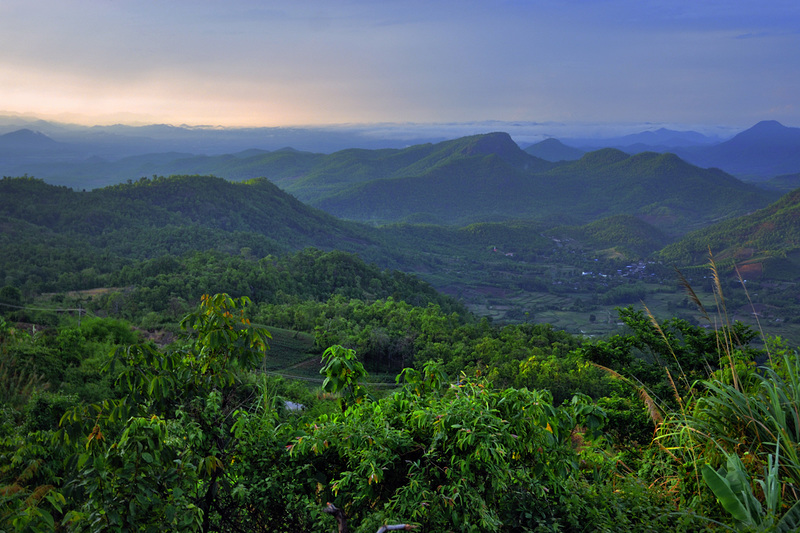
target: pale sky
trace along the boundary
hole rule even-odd
[[[461,122],[488,120],[558,122],[656,122],[676,124],[714,124],[745,128],[763,119],[776,119],[788,126],[800,126],[800,0],[357,0],[267,1],[241,0],[0,0],[0,113],[26,113],[73,122],[104,124],[124,122],[249,126]]]

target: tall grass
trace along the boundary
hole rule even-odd
[[[681,281],[690,297],[717,331],[720,366],[730,372],[729,380],[719,373],[710,375],[692,388],[698,393],[690,406],[669,414],[657,432],[656,441],[672,454],[684,456],[696,473],[702,470],[705,482],[741,526],[746,525],[732,509],[741,510],[736,502],[747,503],[749,498],[770,499],[766,508],[776,516],[762,521],[759,513],[765,514],[760,505],[748,524],[766,528],[768,524],[785,524],[795,519],[800,507],[794,505],[781,522],[772,519],[781,514],[790,503],[797,502],[800,495],[800,354],[795,350],[790,350],[773,340],[764,338],[770,363],[762,367],[746,366],[736,348],[740,343],[727,311],[720,274],[713,257],[709,254],[709,268],[712,274],[716,316],[710,316],[686,280],[681,275]],[[775,502],[776,494],[781,495],[780,505]],[[710,466],[715,464],[720,468],[719,473]],[[756,481],[752,484],[743,482],[752,478]]]

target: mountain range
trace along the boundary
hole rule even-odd
[[[335,194],[319,197],[317,183],[292,183],[284,188],[301,199],[338,217],[375,223],[383,223],[406,220],[461,225],[478,221],[498,221],[514,219],[556,219],[562,223],[583,224],[614,214],[638,215],[668,233],[678,234],[719,219],[742,214],[765,205],[777,196],[740,181],[716,169],[702,169],[689,164],[672,154],[642,153],[631,156],[616,149],[606,149],[588,153],[577,161],[554,164],[545,162],[523,152],[504,134],[487,134],[481,141],[495,145],[496,151],[488,154],[477,152],[454,155],[446,164],[436,165],[421,172],[338,186]]]
[[[253,150],[214,156],[172,152],[128,157],[111,163],[97,158],[75,162],[27,164],[28,174],[40,176],[41,165],[54,167],[57,174],[50,182],[91,188],[149,175],[196,174],[215,175],[238,181],[264,177],[305,203],[342,219],[373,223],[416,222],[454,225],[522,219],[549,220],[551,224],[582,225],[607,216],[623,214],[634,215],[675,236],[719,220],[759,209],[778,197],[776,192],[759,189],[716,169],[705,169],[690,164],[671,153],[643,152],[632,155],[610,148],[590,152],[573,161],[550,162],[522,150],[507,133],[497,132],[439,142],[420,144],[401,149],[349,149],[327,154],[305,152],[287,148],[275,151]],[[54,149],[61,144],[29,129],[0,136],[0,153],[34,154]],[[783,126],[766,128],[777,147],[791,146],[777,142],[784,137]],[[740,143],[759,138],[763,127],[741,139],[742,134],[731,140]]]
[[[0,174],[11,176],[27,174],[41,177],[49,182],[80,188],[94,188],[155,173],[168,174],[165,154],[173,154],[173,159],[240,154],[252,154],[252,149],[267,152],[278,151],[286,147],[318,154],[329,154],[351,148],[378,150],[386,148],[399,149],[417,145],[434,144],[460,136],[447,136],[448,131],[459,131],[455,125],[441,125],[438,129],[423,125],[357,125],[308,128],[219,128],[161,125],[136,126],[116,125],[91,127],[57,123],[18,116],[0,116]],[[542,147],[528,146],[527,153],[549,161],[575,160],[584,152],[612,146],[630,154],[646,151],[675,153],[685,160],[701,167],[717,167],[745,180],[759,181],[799,171],[800,129],[786,127],[774,121],[764,121],[728,139],[687,131],[660,128],[618,137],[592,138],[563,137],[558,139],[549,134]],[[543,132],[544,124],[478,123],[470,125],[472,130],[505,125],[515,139],[530,137],[525,132],[533,128]],[[558,151],[549,154],[546,145],[554,145],[557,140],[564,146]],[[208,173],[199,161],[197,172]]]

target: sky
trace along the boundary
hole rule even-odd
[[[151,123],[227,126],[292,126],[391,123],[456,123],[480,121],[515,121],[554,124],[652,123],[700,127],[714,125],[743,129],[767,118],[800,127],[800,4],[799,0],[299,0],[282,2],[243,0],[0,0],[0,114],[30,114],[49,119],[86,124]]]

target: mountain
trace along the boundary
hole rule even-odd
[[[729,140],[709,147],[690,149],[677,152],[687,160],[698,165],[708,167],[718,167],[737,176],[755,181],[763,180],[782,174],[788,174],[800,171],[800,128],[787,127],[776,121],[762,121],[735,136]]]
[[[570,138],[564,140],[568,145],[590,150],[608,147],[618,148],[629,153],[637,153],[643,151],[655,151],[659,152],[674,151],[679,148],[714,145],[719,142],[719,138],[707,136],[695,131],[679,131],[666,128],[660,128],[656,130],[649,130],[617,137],[597,138]]]
[[[22,161],[26,161],[35,158],[50,158],[56,156],[68,155],[71,151],[69,146],[58,142],[44,134],[40,132],[27,129],[21,129],[0,135],[0,158],[7,160]]]
[[[267,174],[274,182],[303,201],[319,207],[330,197],[337,196],[350,185],[356,189],[365,183],[386,179],[396,179],[421,176],[453,165],[462,166],[464,161],[477,161],[489,155],[497,157],[512,168],[525,172],[542,170],[551,168],[552,164],[524,153],[507,133],[498,132],[471,136],[433,144],[416,145],[403,149],[366,150],[354,149],[340,151],[325,157],[305,175],[295,179],[275,178]]]
[[[773,278],[781,278],[783,273],[791,273],[792,279],[800,270],[800,188],[787,194],[768,206],[749,214],[731,219],[690,233],[680,240],[669,245],[659,252],[659,257],[665,261],[686,265],[707,264],[709,247],[718,263],[731,265],[735,262],[746,277],[757,277],[763,273]]]
[[[528,146],[524,151],[536,157],[553,162],[577,160],[585,154],[584,150],[565,145],[557,139],[553,138],[548,138],[538,143]]]
[[[492,154],[449,161],[418,175],[374,180],[339,188],[335,194],[312,201],[313,205],[342,218],[379,223],[413,220],[460,225],[482,221],[499,221],[520,218],[538,218],[566,217],[573,224],[578,225],[616,214],[634,215],[673,235],[764,206],[779,195],[743,183],[722,171],[696,167],[671,154],[643,153],[631,156],[616,149],[605,149],[586,154],[577,161],[561,163],[543,171],[532,170],[512,164],[508,157]]]
[[[466,225],[474,222],[507,220],[529,216],[529,199],[535,191],[535,183],[527,173],[514,167],[495,154],[461,159],[434,168],[418,176],[374,180],[348,187],[317,201],[312,204],[338,217],[374,223],[400,222],[409,220],[451,225]]]
[[[24,150],[45,150],[52,149],[59,144],[49,137],[40,132],[33,131],[29,129],[21,129],[6,134],[0,135],[0,149],[11,150],[9,149]]]

